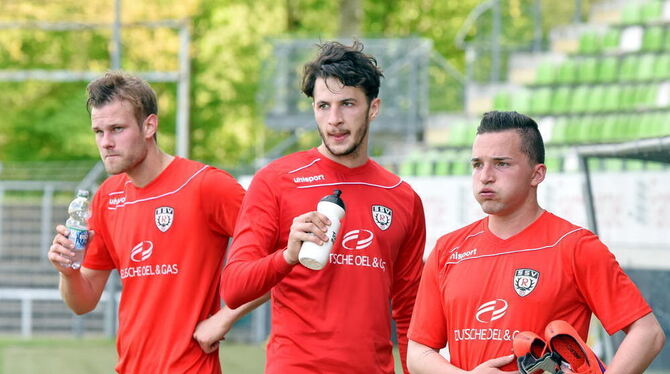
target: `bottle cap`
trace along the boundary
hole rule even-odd
[[[77,191],[77,196],[80,197],[88,198],[89,196],[89,191],[87,190],[81,189]]]
[[[337,189],[335,190],[334,190],[333,194],[324,197],[319,201],[330,202],[338,205],[344,210],[346,210],[345,205],[343,201],[340,197],[342,193],[342,191]]]

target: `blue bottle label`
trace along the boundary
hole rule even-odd
[[[71,231],[68,237],[74,244],[74,250],[84,250],[86,247],[88,239],[88,230],[83,230],[72,228],[67,228]]]

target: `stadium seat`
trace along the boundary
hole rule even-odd
[[[636,79],[637,73],[638,62],[639,58],[635,55],[628,55],[623,58],[619,71],[619,81],[632,81]]]
[[[670,54],[661,54],[656,57],[655,62],[653,69],[653,75],[655,79],[665,79],[670,78]]]
[[[550,84],[555,82],[556,67],[552,61],[547,61],[545,60],[540,63],[536,71],[535,82],[537,84]]]
[[[603,100],[602,104],[601,109],[605,111],[615,111],[620,109],[620,105],[621,87],[616,84],[610,84],[605,87],[604,90]]]
[[[514,91],[511,96],[511,106],[510,110],[514,110],[520,113],[525,113],[529,112],[530,106],[530,101],[531,97],[530,95],[530,91],[526,89],[521,89],[523,90]]]
[[[544,87],[539,89],[534,90],[530,98],[530,113],[537,115],[549,113],[551,110],[552,88]]]
[[[618,58],[613,56],[607,56],[609,57],[601,58],[598,62],[598,66],[597,70],[596,81],[603,83],[612,82],[616,81],[618,72]]]
[[[550,144],[563,144],[567,143],[566,139],[567,121],[567,117],[563,116],[556,117],[556,119],[552,128],[552,131],[550,139]]]
[[[511,110],[511,98],[509,92],[505,91],[499,91],[495,94],[494,98],[494,102],[493,104],[494,110],[502,111]]]
[[[640,57],[638,61],[636,80],[640,81],[644,81],[649,80],[654,78],[654,71],[656,56],[652,54],[645,54]]]
[[[640,18],[641,22],[647,23],[658,20],[662,14],[662,8],[663,6],[662,1],[656,0],[651,0],[641,5],[640,12]]]
[[[606,105],[605,100],[606,87],[602,85],[595,85],[597,86],[592,86],[591,91],[586,100],[586,105],[585,107],[587,112],[593,113],[605,110]]]
[[[579,85],[574,91],[572,96],[571,101],[570,107],[573,112],[578,113],[583,113],[589,109],[589,95],[591,94],[591,90],[589,86],[585,85]]]
[[[556,81],[560,83],[575,83],[576,68],[575,63],[572,59],[568,59],[561,64],[559,68]]]
[[[606,52],[610,52],[618,50],[620,41],[620,31],[615,28],[609,28],[605,33],[602,38],[601,45],[602,43],[602,50]]]
[[[578,50],[580,54],[592,54],[600,52],[600,39],[598,34],[594,31],[589,30],[584,32],[580,36],[579,41],[579,45]]]
[[[642,18],[641,17],[641,8],[639,3],[633,2],[628,2],[624,8],[621,14],[622,15],[621,22],[622,24],[627,25],[636,24],[641,23]]]
[[[552,100],[552,112],[556,114],[561,114],[566,113],[570,110],[570,106],[572,90],[569,86],[561,86],[554,90],[554,94]]]
[[[598,63],[598,58],[594,57],[586,57],[579,62],[577,70],[577,81],[581,83],[591,83],[597,81]]]
[[[647,28],[644,33],[642,43],[642,49],[645,51],[658,51],[663,48],[665,32],[664,28],[660,26],[653,26]]]
[[[433,176],[433,167],[434,163],[439,157],[436,151],[432,150],[422,154],[416,161],[415,175],[420,177]]]

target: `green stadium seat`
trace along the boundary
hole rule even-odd
[[[546,156],[545,159],[545,165],[548,171],[551,172],[561,172],[562,170],[562,158],[557,156]]]
[[[624,110],[628,110],[632,109],[636,107],[636,101],[637,89],[636,85],[628,84],[622,88],[619,100],[620,109]]]
[[[623,7],[622,14],[621,23],[625,25],[638,24],[642,22],[641,13],[641,8],[640,4],[633,2],[628,2],[624,8]]]
[[[530,98],[530,113],[535,114],[543,114],[550,113],[551,109],[552,89],[547,87],[534,90]]]
[[[416,167],[415,172],[416,176],[424,177],[433,175],[433,167],[434,163],[439,157],[436,151],[431,150],[431,151],[424,153],[421,157],[416,160]]]
[[[550,140],[550,144],[566,144],[567,142],[566,137],[566,133],[568,121],[567,117],[563,116],[559,116],[561,117],[557,117],[552,128]]]
[[[568,59],[561,64],[558,70],[557,82],[562,83],[574,83],[576,75],[576,65],[574,60]]]
[[[655,79],[665,79],[670,78],[670,54],[661,54],[656,57],[655,62],[653,69],[653,75]]]
[[[604,98],[605,100],[606,87],[602,85],[597,85],[592,87],[589,96],[586,98],[587,102],[585,107],[587,112],[593,113],[605,110],[605,103]]]
[[[642,22],[647,23],[654,21],[659,19],[662,14],[662,8],[663,6],[662,1],[656,0],[652,0],[642,4],[640,11],[640,18]]]
[[[664,48],[664,41],[665,31],[663,27],[659,26],[653,26],[647,28],[643,34],[642,47],[643,51],[658,51]]]
[[[609,28],[605,33],[602,38],[601,42],[603,51],[614,51],[618,50],[620,41],[620,30],[613,28]]]
[[[555,82],[555,78],[556,70],[555,64],[551,61],[545,61],[540,62],[536,71],[535,84],[550,84]]]
[[[526,89],[524,89],[513,92],[511,98],[511,106],[510,110],[516,111],[520,113],[525,113],[529,112],[530,108],[530,101],[531,97],[530,91]]]
[[[582,113],[589,110],[589,96],[591,93],[591,88],[586,85],[579,85],[574,91],[572,97],[570,106],[572,111],[576,113]]]
[[[507,111],[511,109],[511,95],[506,91],[500,91],[495,94],[493,106],[494,106],[494,110],[503,111]]]
[[[452,162],[451,169],[451,175],[467,175],[471,174],[471,165],[470,161],[471,157],[471,153],[469,152],[461,152],[456,155]]]
[[[458,147],[469,147],[472,143],[476,131],[476,127],[466,122],[455,122],[450,125],[449,129],[449,133],[447,141],[447,146]]]
[[[579,41],[579,45],[578,50],[580,54],[593,54],[599,52],[601,48],[600,45],[600,38],[598,34],[594,31],[584,31],[580,36]]]
[[[614,84],[609,85],[604,88],[603,102],[601,108],[605,111],[615,111],[620,109],[621,86]]]
[[[583,59],[582,59],[578,65],[577,72],[577,81],[583,83],[591,83],[597,81],[598,63],[598,59],[595,57],[588,57]]]
[[[613,82],[617,80],[618,76],[618,58],[613,56],[609,56],[607,57],[601,58],[598,62],[596,81],[604,83],[609,82]]]
[[[401,177],[414,176],[416,175],[416,163],[419,158],[420,160],[420,154],[416,151],[411,153],[400,162],[398,172]]]
[[[577,144],[580,140],[580,129],[582,124],[582,120],[581,116],[576,116],[569,118],[566,124],[565,131],[565,142],[568,144]]]
[[[620,81],[631,81],[636,79],[638,72],[637,72],[639,60],[638,56],[634,55],[629,55],[624,57],[619,71],[619,77]]]
[[[570,106],[572,90],[569,86],[559,86],[554,92],[551,109],[553,113],[560,114],[566,113],[570,110]]]
[[[450,174],[450,165],[453,158],[453,152],[449,151],[443,151],[438,154],[435,160],[434,171],[433,170],[434,175],[439,176],[445,176]]]
[[[615,141],[617,138],[617,125],[618,127],[617,115],[609,115],[605,117],[602,125],[601,134],[601,141],[606,143]]]
[[[639,57],[638,64],[636,80],[644,81],[645,80],[649,80],[654,78],[654,69],[656,60],[656,56],[652,54],[646,54]]]

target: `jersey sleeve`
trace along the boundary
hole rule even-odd
[[[621,268],[614,256],[600,240],[594,234],[579,239],[572,261],[572,265],[578,286],[586,301],[591,309],[601,322],[608,333],[612,334],[626,327],[638,319],[651,312],[651,308],[644,299],[639,290]]]
[[[106,207],[102,203],[101,194],[99,190],[94,196],[91,206],[91,216],[89,220],[89,230],[95,232],[88,244],[85,254],[84,261],[82,265],[87,268],[97,270],[111,270],[117,267],[110,253],[112,247],[109,241],[106,227],[103,218]]]
[[[234,232],[236,222],[244,195],[244,190],[231,175],[222,170],[211,168],[204,176],[201,186],[201,196],[202,210],[207,214],[207,221],[213,231],[228,237],[232,237]]]
[[[442,245],[440,240],[431,253],[424,267],[418,291],[408,335],[409,339],[435,349],[441,349],[446,346],[448,339],[447,321],[443,311],[443,296],[439,284],[439,255]]]
[[[406,365],[407,349],[407,332],[410,322],[423,266],[423,254],[425,246],[426,233],[424,211],[420,197],[414,192],[414,201],[413,212],[408,218],[411,228],[406,236],[404,244],[400,249],[394,264],[394,277],[392,293],[392,316],[395,320],[401,360],[404,372],[409,373]]]
[[[247,302],[257,299],[265,294],[291,271],[292,267],[283,259],[283,250],[275,251],[279,233],[279,201],[273,189],[273,184],[266,169],[261,171],[254,177],[243,201],[228,260],[221,277],[221,295],[226,304],[231,308],[236,308]]]

